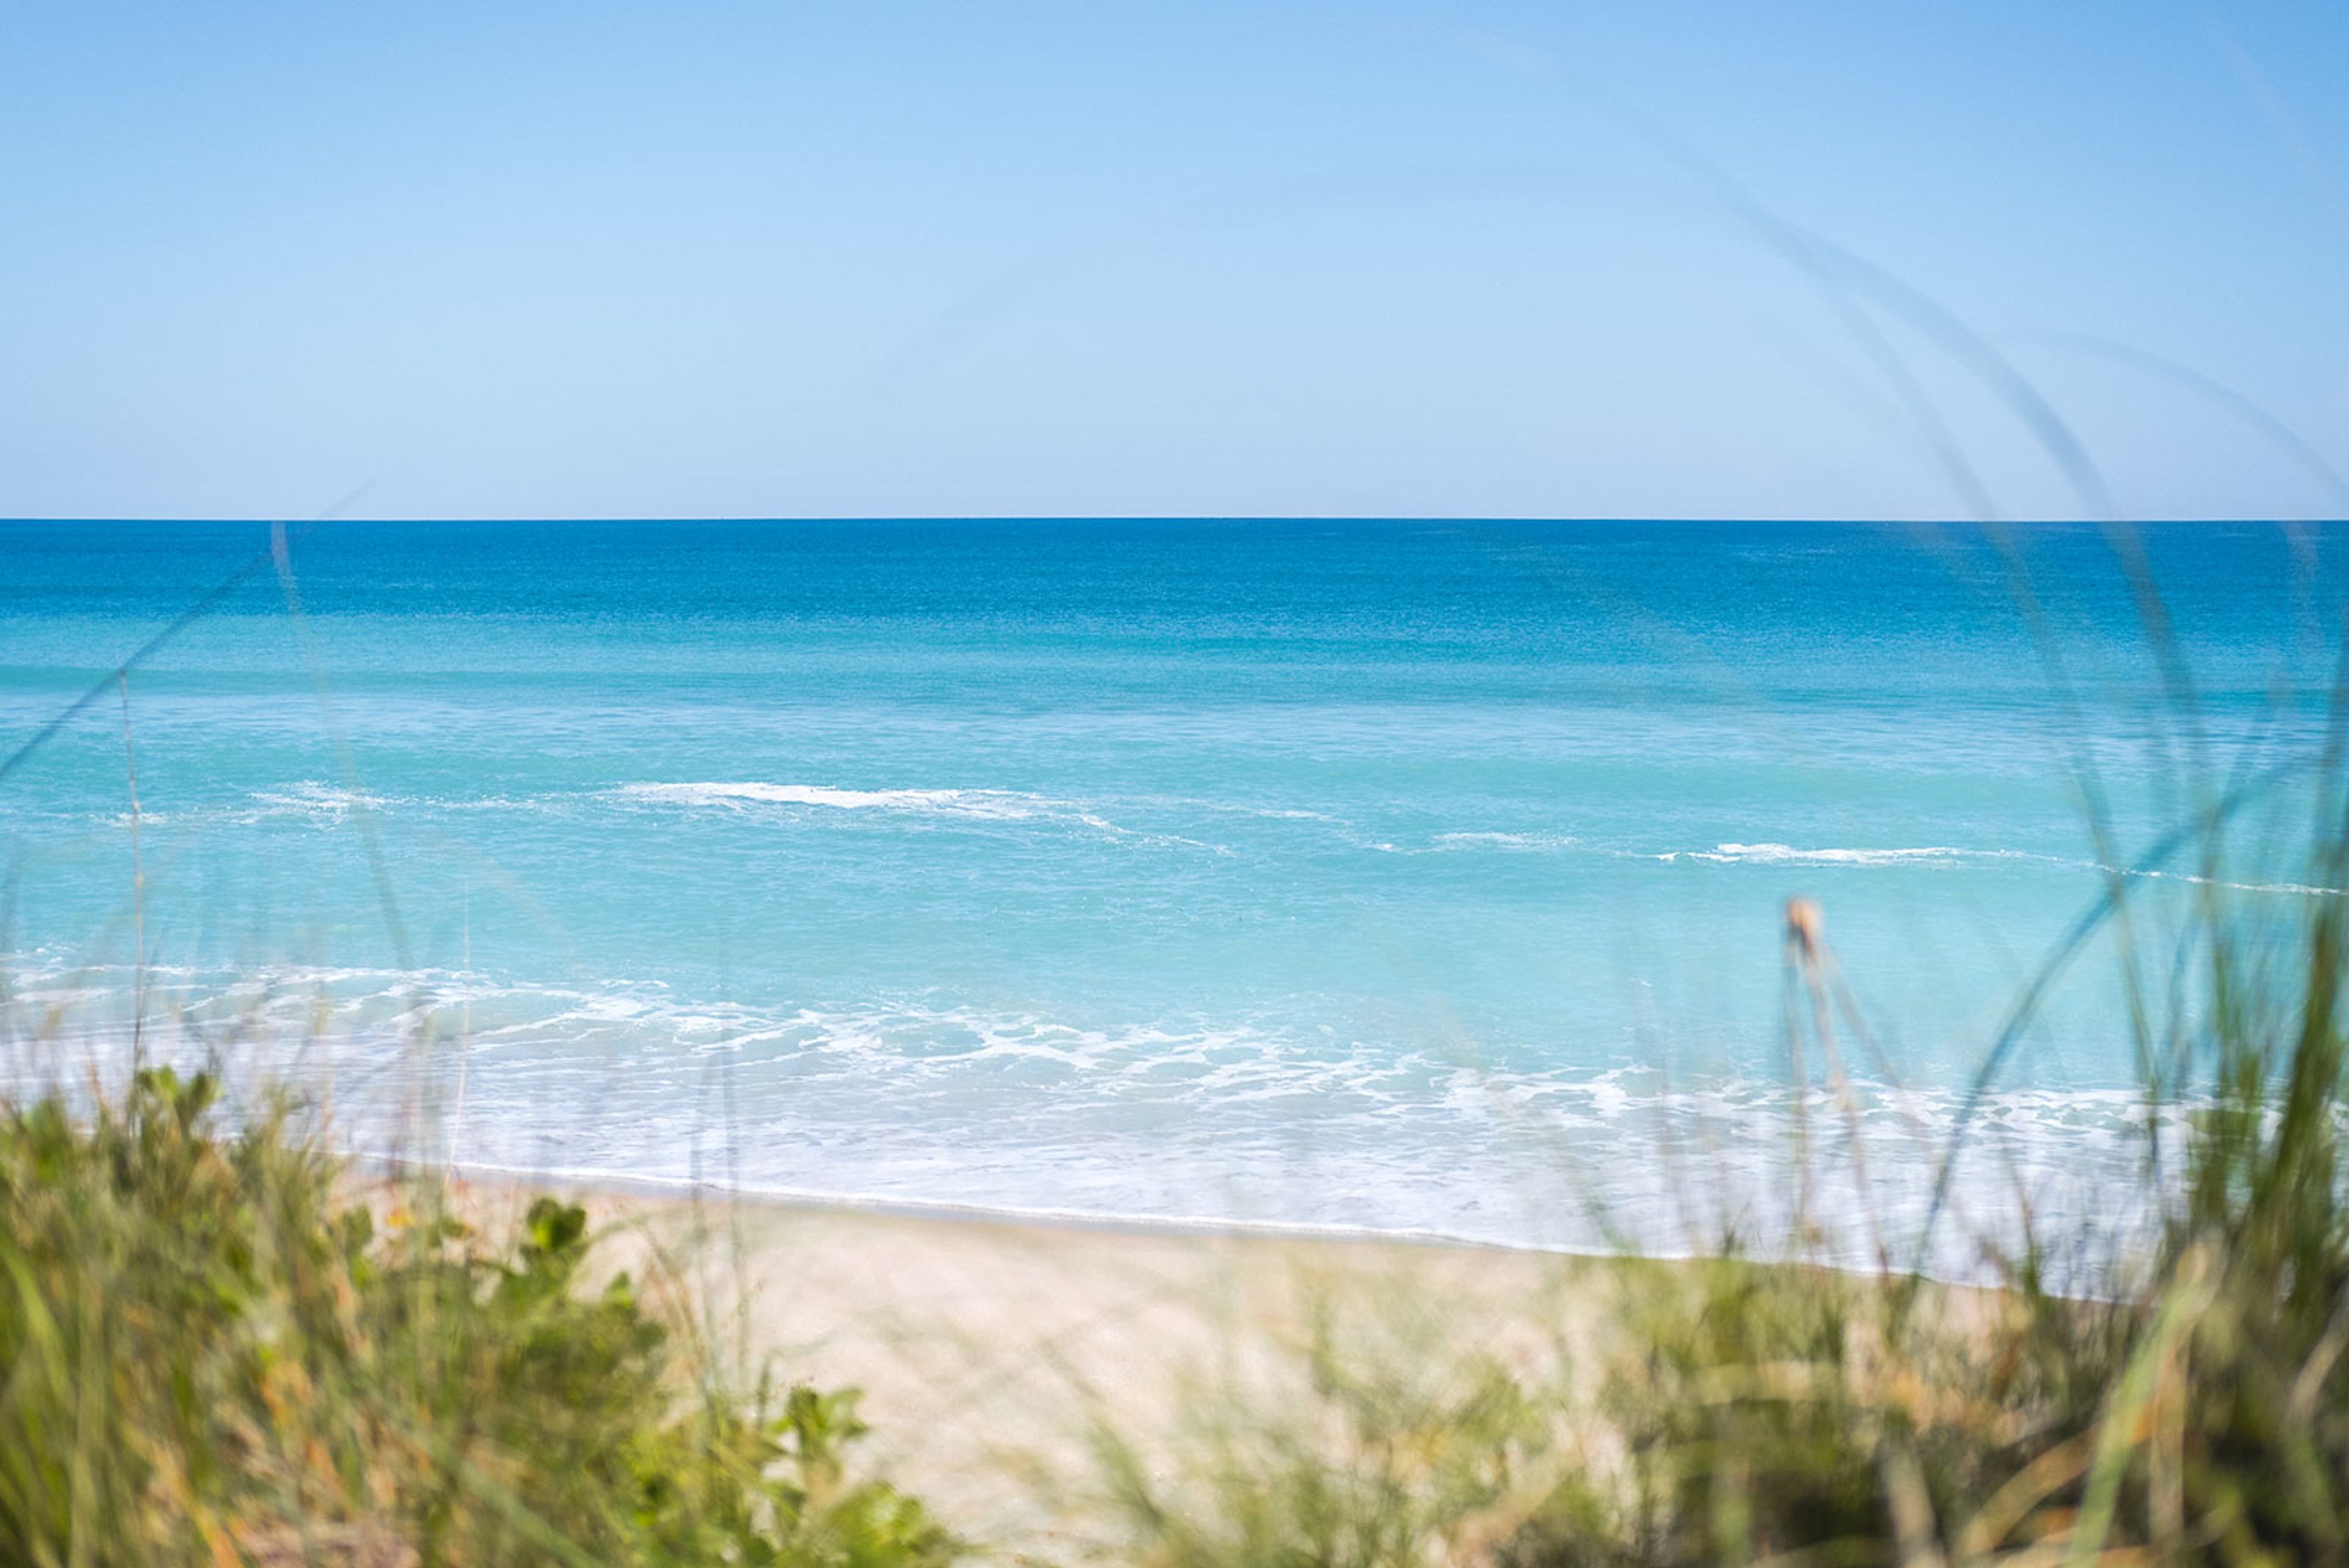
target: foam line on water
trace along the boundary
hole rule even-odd
[[[1707,1229],[1732,1222],[1760,1237],[1785,1225],[1793,1127],[1806,1123],[1823,1160],[1837,1168],[1845,1123],[1831,1096],[1757,1079],[1670,1079],[1648,1068],[1503,1067],[1243,1018],[1080,1023],[1028,1013],[919,1003],[764,1007],[678,995],[662,985],[531,986],[466,971],[313,968],[256,977],[181,968],[150,972],[151,1017],[189,1025],[150,1029],[150,1053],[191,1064],[225,1052],[246,1082],[274,1076],[327,1094],[356,1150],[394,1147],[420,1089],[468,1063],[467,1158],[604,1179],[685,1180],[697,1175],[691,1150],[725,1148],[745,1190],[1147,1221],[1171,1220],[1330,1227],[1543,1247],[1596,1246],[1619,1228],[1650,1251],[1671,1251],[1694,1202]],[[1971,1190],[2030,1192],[2041,1214],[2113,1221],[2147,1212],[2142,1157],[2147,1137],[2182,1137],[2184,1109],[2146,1107],[2133,1089],[2023,1088],[1993,1095],[1972,1122]],[[1916,1224],[1963,1099],[1958,1089],[1865,1089],[1857,1135],[1889,1229]],[[127,1063],[126,974],[16,963],[21,1009],[67,1021],[47,1041],[49,1081],[76,1081]],[[11,1066],[23,1088],[41,1077],[20,1027]],[[1831,1220],[1857,1247],[1856,1206]]]
[[[1240,1235],[1413,1245],[1462,1246],[1568,1256],[1610,1256],[1610,1248],[1521,1242],[1443,1231],[1246,1219],[1215,1214],[1136,1212],[1045,1205],[995,1204],[942,1199],[911,1200],[881,1193],[720,1182],[705,1178],[647,1176],[594,1166],[530,1167],[470,1160],[450,1168],[460,1177],[567,1183],[617,1191],[688,1192],[913,1219],[932,1219],[1177,1234]],[[372,1163],[416,1168],[414,1161],[378,1159]]]
[[[2150,867],[2116,867],[2087,859],[2020,850],[1937,846],[1883,847],[1799,847],[1777,842],[1752,843],[1723,842],[1711,850],[1672,850],[1646,857],[1667,863],[1684,860],[1718,864],[1800,867],[1908,867],[1996,862],[2028,862],[2102,875],[2178,881],[2235,891],[2317,897],[2349,897],[2349,889],[2283,881],[2246,882]]]
[[[252,826],[286,818],[326,829],[341,827],[357,810],[395,815],[417,812],[505,813],[564,816],[610,806],[718,812],[744,816],[769,811],[794,821],[895,817],[968,824],[1041,824],[1133,844],[1235,857],[1232,846],[1170,829],[1132,827],[1109,815],[1120,803],[1073,800],[1003,788],[914,785],[868,788],[763,781],[652,781],[529,795],[434,796],[387,793],[300,780],[251,792],[235,804],[199,804],[142,812],[142,823],[159,828],[209,823]],[[2320,898],[2349,896],[2349,889],[2284,878],[2235,879],[2180,870],[2104,865],[2092,858],[2023,849],[1945,845],[1867,846],[1805,846],[1775,840],[1716,842],[1711,848],[1646,849],[1619,846],[1551,827],[1479,827],[1434,832],[1424,838],[1348,835],[1361,849],[1394,856],[1470,853],[1593,855],[1663,863],[1833,869],[1923,869],[2029,864],[2071,871],[2175,881],[2255,894]],[[1322,824],[1350,829],[1346,820],[1319,811],[1230,802],[1163,799],[1127,804],[1249,815],[1265,821]],[[119,826],[129,815],[112,806],[82,816]]]
[[[694,806],[731,808],[761,805],[811,806],[844,811],[899,811],[1005,820],[1023,819],[1058,804],[1021,792],[950,788],[854,789],[825,785],[742,781],[722,782],[635,783],[610,792],[617,798]]]
[[[634,783],[605,792],[607,799],[693,810],[717,809],[740,813],[765,808],[859,815],[898,815],[990,824],[1040,823],[1082,829],[1112,839],[1230,855],[1229,847],[1180,834],[1136,829],[1109,819],[1091,804],[1000,788],[901,787],[865,789],[821,784],[738,782]]]

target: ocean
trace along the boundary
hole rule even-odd
[[[1829,524],[1003,520],[958,522],[329,523],[288,528],[209,523],[0,523],[0,758],[71,714],[0,776],[0,931],[10,1075],[74,1078],[147,1058],[226,1061],[321,1092],[352,1147],[428,1150],[481,1167],[938,1207],[1417,1232],[1530,1245],[1679,1244],[1727,1220],[1764,1231],[1787,1207],[1786,1129],[1799,1114],[1834,1162],[1821,1057],[1790,1057],[1785,900],[1813,898],[1851,1005],[1835,1023],[1870,1160],[1819,1184],[1913,1218],[1929,1170],[2023,986],[2108,889],[2121,886],[2164,1019],[2192,1018],[2198,988],[2168,983],[2176,935],[2215,892],[2253,929],[2283,929],[2328,890],[2307,867],[2307,765],[2322,745],[2348,585],[2343,528],[2231,524],[1982,528]],[[2048,1213],[2094,1217],[2141,1189],[2139,1057],[2108,927],[2063,972],[1971,1118],[1987,1153],[1967,1189],[2020,1186]],[[2229,856],[2146,860],[2180,823],[2222,795],[2241,805]],[[119,683],[108,672],[196,609]]]

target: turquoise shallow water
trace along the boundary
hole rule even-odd
[[[248,1055],[332,1085],[356,1142],[392,1138],[389,1106],[425,1081],[452,1111],[460,1159],[978,1206],[1421,1229],[1521,1241],[1591,1240],[1590,1196],[1662,1238],[1692,1183],[1731,1208],[1772,1209],[1786,1102],[1779,908],[1814,897],[1879,1045],[1877,1183],[1913,1202],[1916,1128],[1940,1128],[2023,977],[2123,863],[2158,839],[2206,781],[2287,768],[2318,745],[2345,579],[2341,529],[2166,524],[2138,534],[2196,691],[2190,710],[2164,688],[2128,578],[2097,529],[2033,526],[2017,534],[2037,638],[2008,556],[1978,532],[1816,524],[1027,523],[329,524],[290,530],[285,576],[264,560],[129,678],[145,896],[134,911],[123,700],[109,692],[0,780],[11,1020],[22,1072],[124,1050],[142,932],[150,1049]],[[0,524],[0,754],[37,732],[96,680],[269,545],[252,524]],[[2123,1183],[2132,1054],[2104,954],[2092,951],[2051,1003],[1991,1108],[2025,1181]],[[2240,856],[2216,871],[2250,909],[2288,914],[2311,897],[2289,775],[2251,810]],[[2137,877],[2151,928],[2178,918],[2198,883]],[[2084,763],[2109,804],[2114,842],[2096,846],[2083,814]]]

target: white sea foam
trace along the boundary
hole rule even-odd
[[[1453,832],[1437,835],[1432,843],[1440,850],[1491,849],[1503,851],[1533,852],[1574,847],[1582,842],[1574,836],[1546,832]]]
[[[1028,818],[1051,804],[1033,795],[1007,791],[925,788],[855,789],[820,785],[746,781],[730,782],[640,783],[625,785],[612,793],[625,799],[664,803],[688,807],[806,806],[848,811],[900,811],[1005,820]]]
[[[1826,866],[1889,866],[2041,858],[2020,851],[1975,849],[1941,846],[1876,848],[1799,848],[1782,843],[1721,843],[1712,851],[1686,851],[1658,857],[1662,859],[1685,858],[1722,863]]]
[[[237,820],[249,823],[272,815],[289,815],[339,823],[355,811],[378,811],[401,803],[398,800],[359,789],[305,780],[276,789],[254,791],[249,797],[253,808],[235,815]]]
[[[2127,874],[2147,877],[2176,880],[2201,886],[2214,886],[2227,890],[2327,898],[2349,896],[2349,889],[2286,882],[2248,883],[2230,881],[2190,873],[2163,871],[2156,869],[2132,869]]]
[[[1002,789],[913,787],[858,789],[828,785],[743,782],[636,783],[607,792],[607,798],[686,809],[740,812],[776,810],[915,816],[982,823],[1032,823],[1080,829],[1121,842],[1231,855],[1229,847],[1175,833],[1134,828],[1110,819],[1086,804]]]
[[[1751,844],[1720,843],[1712,850],[1670,851],[1646,857],[1668,863],[1685,859],[1710,863],[1823,867],[1952,866],[1971,863],[2025,861],[2075,870],[2149,879],[2174,880],[2234,891],[2313,897],[2349,897],[2349,889],[2281,881],[2238,881],[2154,867],[2112,867],[2093,860],[2013,850],[1975,848],[1941,846],[1870,848],[1845,847],[1801,848],[1778,842]]]
[[[268,974],[158,969],[146,975],[151,1058],[220,1058],[322,1088],[335,1098],[337,1127],[361,1151],[397,1152],[419,1082],[450,1085],[462,1060],[467,1082],[462,1158],[634,1180],[728,1179],[754,1189],[1137,1219],[1207,1219],[1439,1233],[1514,1244],[1594,1246],[1617,1234],[1664,1251],[1732,1224],[1760,1240],[1787,1224],[1795,1120],[1808,1122],[1829,1229],[1859,1258],[1870,1208],[1895,1237],[1913,1233],[1930,1202],[1935,1162],[1964,1126],[1969,1202],[1935,1255],[1950,1270],[1971,1260],[1969,1226],[1995,1228],[2023,1192],[2043,1220],[2114,1234],[2149,1214],[2141,1161],[2149,1109],[2127,1088],[2005,1090],[1971,1111],[1957,1090],[1866,1088],[1857,1133],[1870,1181],[1856,1185],[1844,1114],[1823,1091],[1632,1067],[1544,1066],[1401,1047],[1278,1017],[1075,1021],[923,1000],[764,1006],[683,996],[660,984],[513,985],[474,971],[318,967]],[[18,1081],[87,1082],[88,1067],[127,1060],[126,972],[72,967],[53,956],[11,961],[18,1048],[5,1064]],[[2175,1137],[2183,1114],[2169,1107],[2157,1125]]]

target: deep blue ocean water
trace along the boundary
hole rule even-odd
[[[1873,1038],[1849,1041],[1889,1145],[1872,1179],[1909,1194],[1898,1150],[1945,1119],[2025,977],[2124,866],[2225,782],[2271,774],[2226,864],[2130,879],[2150,951],[2215,879],[2254,918],[2287,918],[2313,898],[2294,774],[2320,743],[2348,577],[2343,529],[2209,524],[2137,530],[2192,698],[2167,683],[2128,571],[2095,527],[2019,527],[2011,552],[1974,529],[1795,524],[999,521],[944,523],[331,524],[299,528],[161,649],[0,779],[8,1018],[19,1073],[120,1057],[136,1012],[141,1050],[250,1058],[333,1088],[347,1135],[362,1145],[396,1137],[393,1108],[429,1090],[460,1160],[979,1207],[1418,1229],[1524,1242],[1590,1240],[1592,1199],[1661,1236],[1695,1176],[1729,1209],[1774,1203],[1787,1081],[1781,907],[1813,897]],[[270,545],[255,524],[0,524],[0,756]],[[2105,943],[2054,994],[1988,1111],[2017,1148],[2013,1180],[2117,1179],[2137,1063]],[[144,895],[134,900],[126,696]]]

